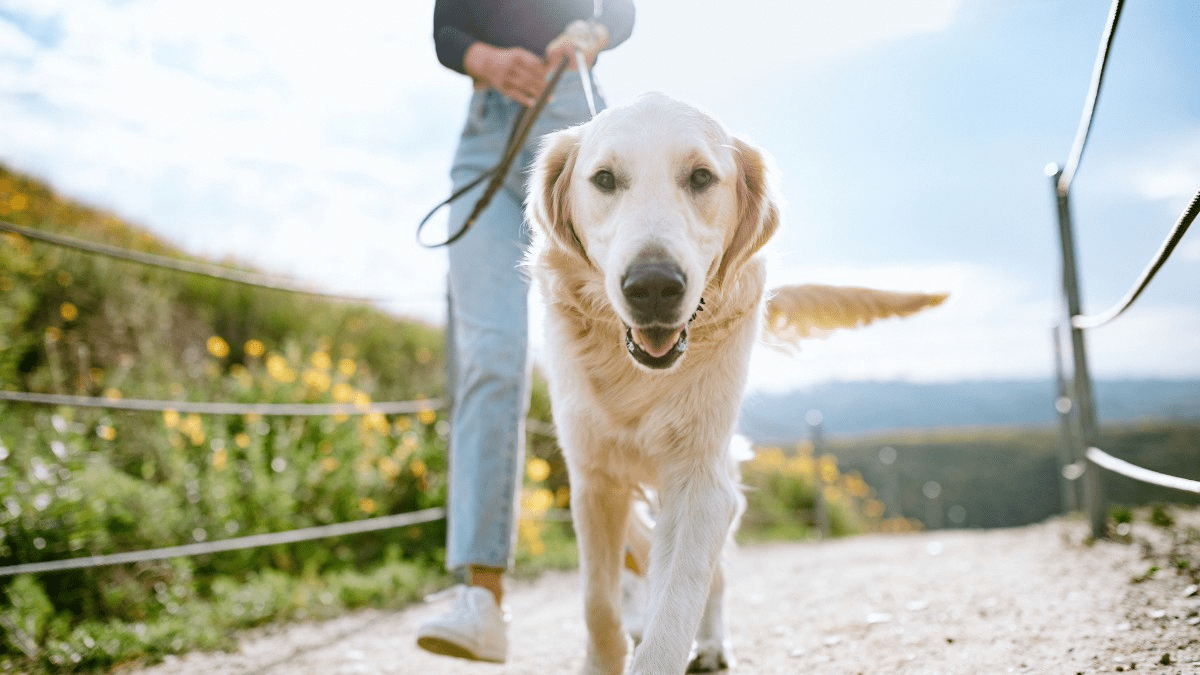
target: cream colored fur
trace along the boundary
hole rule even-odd
[[[862,324],[880,317],[906,314],[939,302],[944,296],[805,286],[784,287],[766,301],[764,261],[756,255],[780,224],[763,154],[697,109],[653,93],[627,107],[608,110],[590,122],[547,137],[532,172],[526,214],[536,234],[528,265],[547,305],[545,365],[557,430],[569,469],[573,516],[579,545],[588,638],[585,674],[616,675],[624,671],[628,647],[620,621],[620,572],[627,542],[642,560],[649,542],[649,592],[645,631],[632,659],[632,672],[641,675],[680,675],[687,667],[695,638],[694,668],[716,669],[731,660],[723,629],[721,554],[743,502],[728,449],[746,380],[750,354],[763,326],[789,337]],[[637,316],[621,288],[630,266],[649,249],[676,264],[686,280],[681,302],[685,315],[704,304],[686,328],[687,349],[671,366],[654,370],[635,360],[626,341]],[[654,529],[648,532],[630,512],[642,485],[655,489],[659,502]]]

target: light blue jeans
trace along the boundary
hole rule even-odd
[[[472,565],[510,569],[514,560],[520,490],[524,471],[525,421],[529,404],[528,279],[520,266],[530,236],[523,215],[526,177],[541,135],[586,121],[590,117],[579,73],[566,70],[510,170],[506,182],[463,237],[449,246],[448,382],[452,401],[446,567],[453,571]],[[451,171],[455,191],[498,163],[521,106],[492,89],[475,91]],[[451,204],[448,233],[458,231],[487,185],[486,181]],[[598,90],[594,92],[598,107],[603,103]]]

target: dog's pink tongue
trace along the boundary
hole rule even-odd
[[[684,327],[673,329],[656,327],[647,329],[633,329],[632,334],[639,347],[652,357],[657,358],[664,356],[675,346],[679,339]]]

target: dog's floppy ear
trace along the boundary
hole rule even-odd
[[[570,128],[544,136],[532,168],[526,202],[527,214],[532,224],[562,248],[576,251],[586,259],[586,252],[574,230],[569,200],[569,190],[572,174],[579,148],[580,133],[577,128]]]
[[[716,275],[718,283],[722,283],[753,255],[762,248],[778,228],[780,217],[779,208],[768,179],[767,162],[761,151],[738,138],[733,138],[733,146],[738,172],[737,178],[738,220],[734,233],[724,253]]]

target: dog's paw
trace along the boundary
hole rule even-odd
[[[689,663],[686,672],[691,673],[718,672],[730,670],[734,663],[730,646],[727,642],[698,643],[693,657]]]

